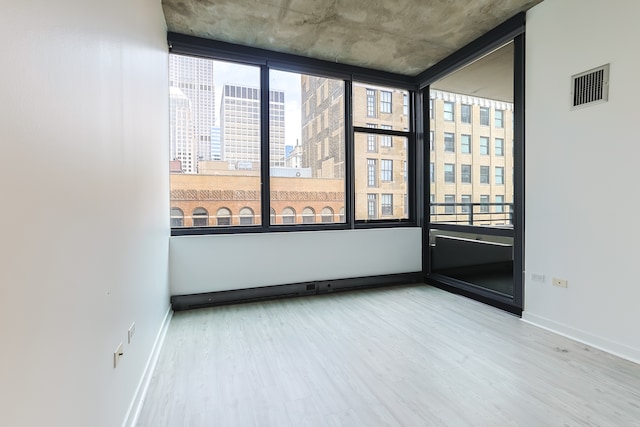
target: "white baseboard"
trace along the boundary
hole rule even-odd
[[[139,417],[145,399],[149,384],[154,372],[156,365],[173,313],[170,306],[165,315],[160,329],[157,335],[150,355],[147,361],[144,371],[122,425],[124,427],[134,427]]]
[[[528,323],[590,346],[627,360],[640,364],[640,349],[635,348],[606,339],[586,332],[551,320],[525,311],[522,314],[522,320]]]

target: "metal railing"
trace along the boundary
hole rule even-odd
[[[513,203],[430,203],[430,222],[433,224],[461,224],[475,226],[500,226],[513,227]]]

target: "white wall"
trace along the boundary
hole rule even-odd
[[[168,308],[168,128],[166,28],[159,1],[28,0],[0,4],[1,75],[0,82],[0,185],[2,234],[0,264],[0,426],[116,426],[123,423]],[[125,342],[125,355],[118,369],[112,367],[113,353],[118,343]],[[133,321],[138,325],[133,343],[127,344],[127,330]]]
[[[386,229],[229,235],[172,237],[170,243],[170,278],[172,295],[178,295],[239,289],[320,280],[327,280],[421,271],[421,228]]]
[[[637,81],[640,62],[637,45],[640,35],[637,19],[640,14],[640,2],[633,0],[598,1],[594,0],[546,0],[527,14],[526,49],[526,268],[527,272],[524,319],[592,344],[636,361],[640,361],[640,309],[640,278],[637,267],[640,237],[640,220],[637,214],[638,175],[640,146],[638,134],[639,96]],[[607,63],[611,64],[609,102],[570,112],[570,76]],[[552,286],[552,277],[568,279],[570,285],[565,289]],[[532,282],[530,273],[543,273],[546,277],[546,283]]]

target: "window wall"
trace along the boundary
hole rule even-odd
[[[417,224],[410,205],[415,199],[411,193],[414,161],[410,157],[410,141],[414,141],[411,122],[411,92],[406,89],[351,81],[347,76],[340,78],[290,71],[283,67],[274,68],[215,58],[212,53],[212,59],[172,53],[170,57],[171,151],[171,225],[173,234],[203,234],[219,232],[266,231],[286,226],[302,229],[330,227],[355,228],[367,223]],[[348,118],[346,111],[354,112]]]

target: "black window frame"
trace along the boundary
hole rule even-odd
[[[233,234],[263,232],[325,230],[340,230],[387,227],[411,227],[420,226],[424,217],[418,206],[422,205],[420,196],[416,193],[417,183],[423,174],[419,173],[421,163],[420,148],[417,143],[416,121],[421,110],[417,101],[419,89],[416,77],[326,61],[212,40],[172,32],[168,32],[169,53],[210,59],[260,67],[261,115],[261,159],[269,158],[269,70],[277,70],[344,80],[344,108],[345,178],[344,205],[344,222],[303,224],[296,221],[292,224],[271,223],[270,177],[269,162],[261,161],[261,208],[255,225],[244,225],[214,226],[210,225],[199,227],[171,227],[171,236],[222,234]],[[355,134],[360,132],[378,135],[406,137],[407,145],[408,178],[405,190],[408,194],[409,202],[408,219],[380,218],[361,220],[355,220]],[[408,125],[405,130],[369,129],[353,126],[353,83],[364,84],[367,88],[386,88],[406,91],[409,111]],[[375,89],[375,117],[379,115],[379,90]]]

